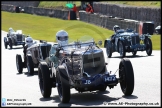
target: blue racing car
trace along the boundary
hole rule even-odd
[[[110,58],[111,57],[113,52],[117,52],[120,53],[120,57],[124,57],[126,56],[126,52],[132,52],[133,56],[135,56],[138,50],[139,51],[146,51],[146,52],[149,57],[152,53],[152,46],[151,35],[147,34],[145,34],[139,35],[139,34],[132,31],[129,31],[122,29],[118,30],[117,30],[116,34],[113,37],[113,39],[107,39],[106,38],[105,43],[104,45],[106,49],[107,55]]]

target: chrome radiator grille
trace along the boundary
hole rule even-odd
[[[22,41],[22,35],[17,35],[17,41]]]
[[[139,44],[139,36],[133,36],[132,39],[132,45]]]

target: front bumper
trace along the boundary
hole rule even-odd
[[[126,51],[130,52],[137,51],[142,51],[146,50],[146,45],[144,44],[135,44],[137,45],[125,46]]]
[[[111,86],[115,86],[118,82],[118,78],[117,80],[116,75],[102,74],[98,74],[92,77],[84,77],[78,80],[75,80],[75,88],[81,89],[84,90],[89,90],[96,89],[102,85]]]
[[[17,41],[16,44],[17,45],[24,45],[26,43],[21,41],[19,41],[21,42]]]

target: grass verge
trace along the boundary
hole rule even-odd
[[[93,37],[96,42],[100,40],[102,40],[103,43],[105,39],[110,37],[114,32],[111,30],[106,29],[95,25],[86,23],[81,21],[75,20],[65,20],[54,18],[44,16],[40,16],[22,13],[13,13],[2,11],[1,12],[1,24],[2,30],[7,31],[8,31],[9,27],[11,27],[15,30],[22,29],[24,34],[30,34],[33,39],[41,40],[45,40],[51,42],[56,42],[55,35],[57,31],[63,29],[67,31],[69,35],[69,38],[71,38],[71,40],[76,40],[83,36],[87,36],[86,35]],[[161,42],[160,35],[153,35],[151,41],[152,39],[153,46],[153,50],[160,50]],[[102,46],[103,48],[103,45]]]

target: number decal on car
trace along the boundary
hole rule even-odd
[[[116,79],[116,77],[115,76],[111,76],[109,77],[105,77],[105,82],[110,81],[115,81]]]
[[[83,84],[91,84],[91,80],[84,80],[87,81]]]

